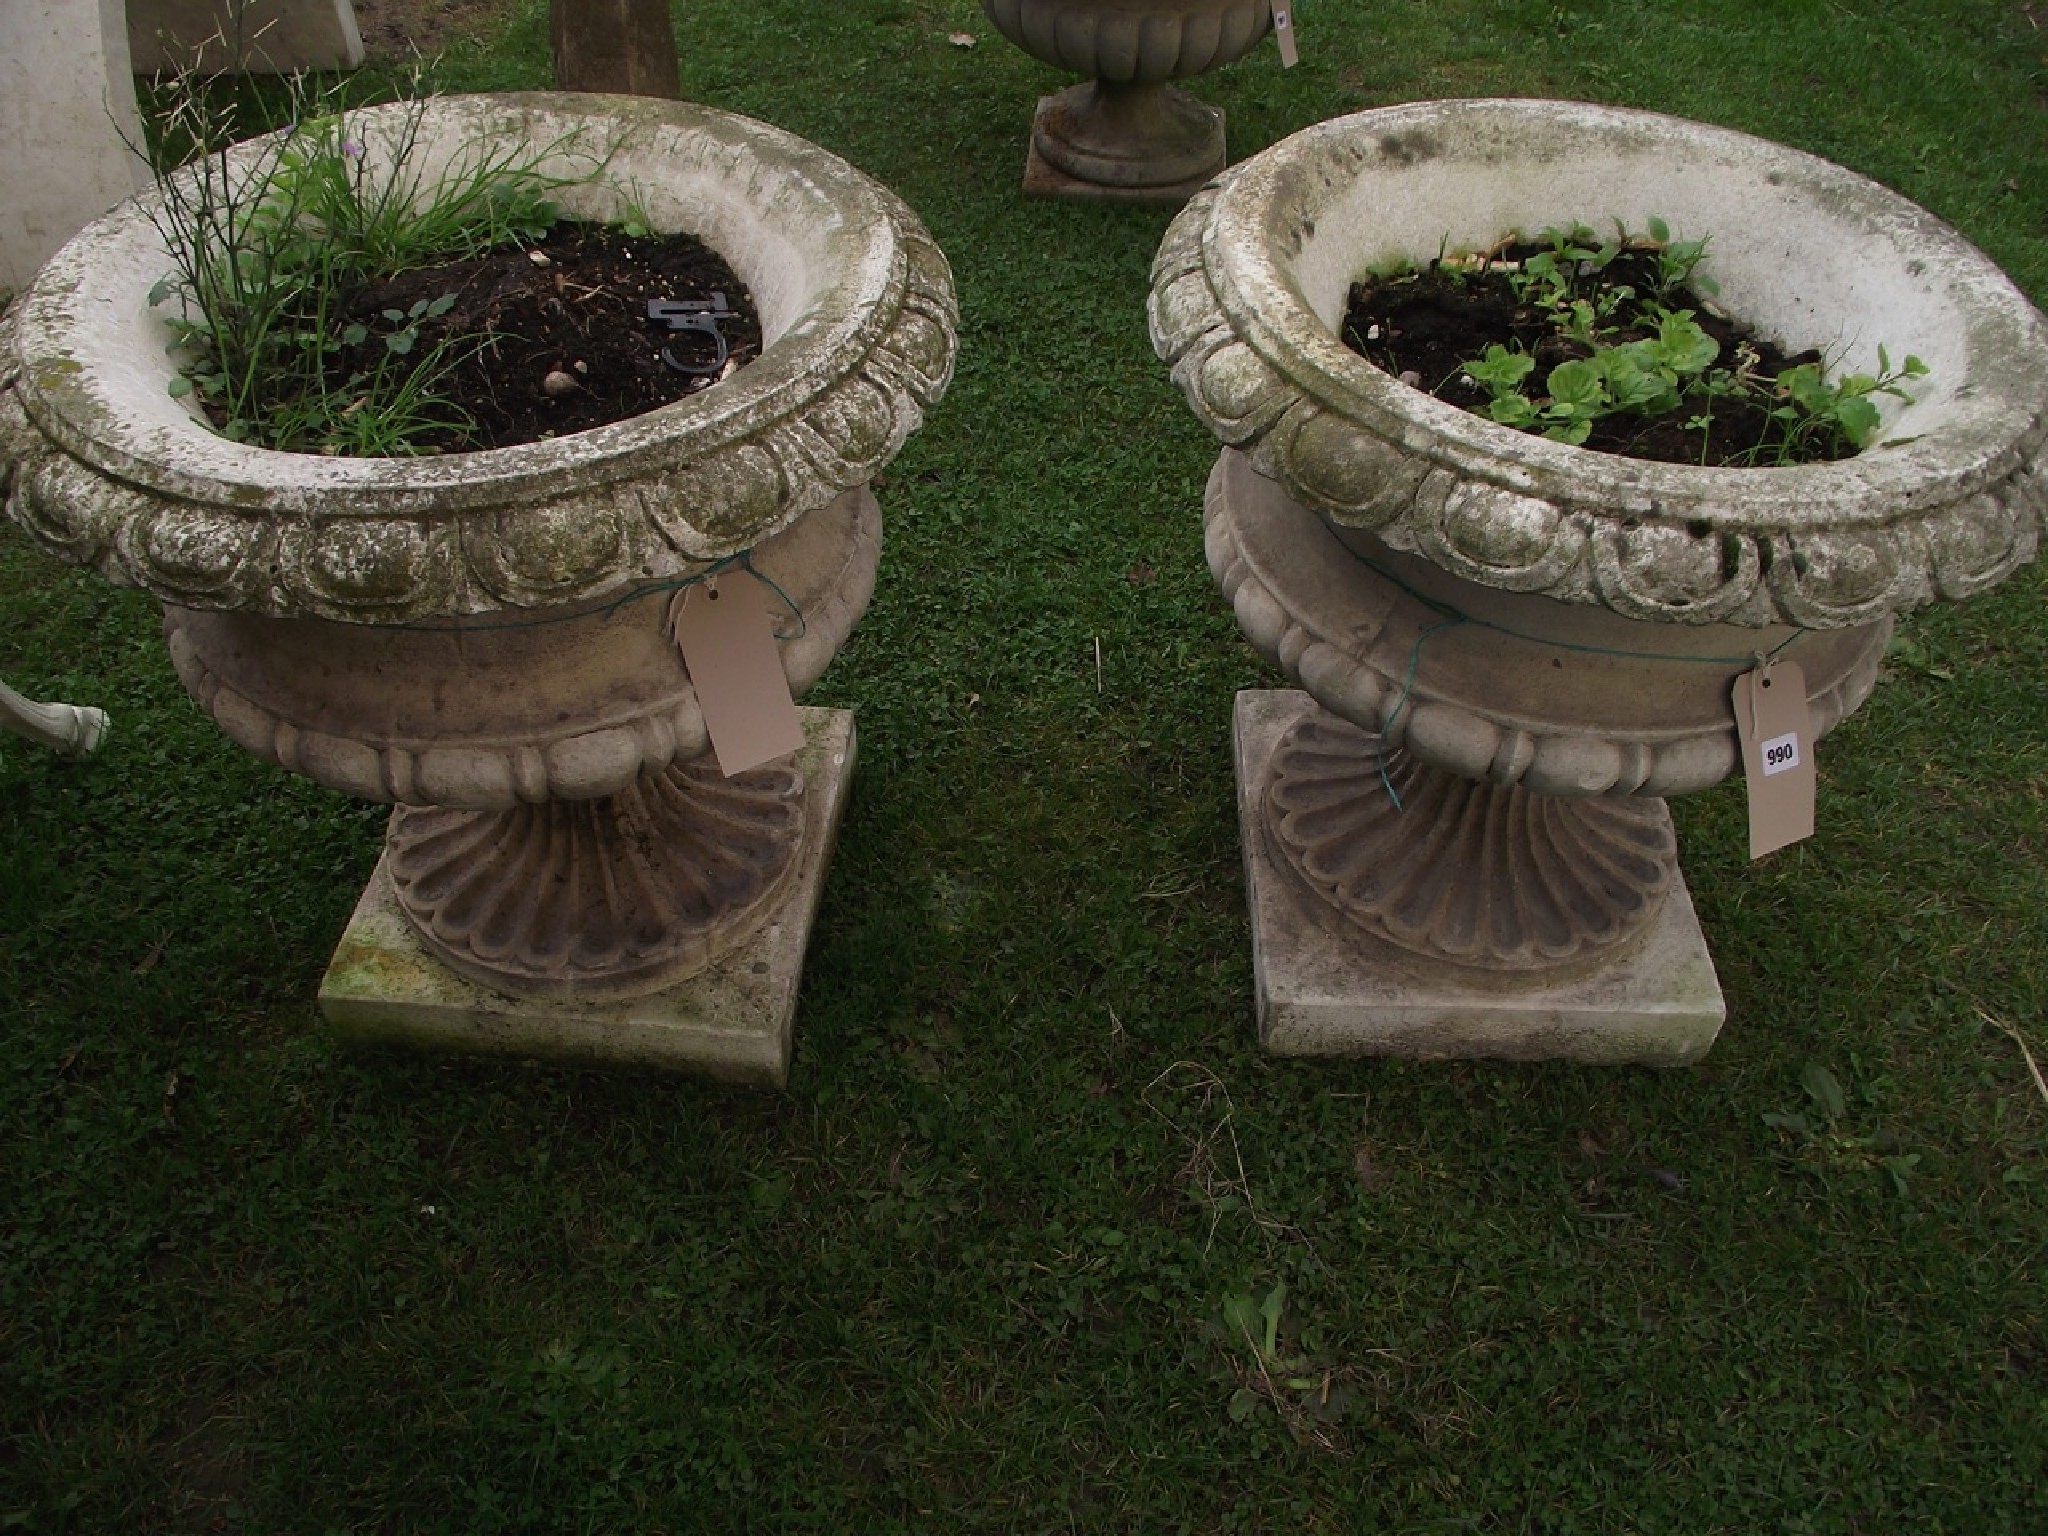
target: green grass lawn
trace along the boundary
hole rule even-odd
[[[312,1008],[319,972],[376,854],[383,814],[254,763],[204,719],[171,677],[152,606],[0,534],[0,675],[32,694],[106,706],[114,737],[85,765],[10,743],[0,755],[0,1529],[79,1532],[1249,1531],[2037,1536],[2048,1529],[2048,1111],[2004,1020],[2048,1057],[2048,632],[2033,572],[1966,606],[1915,616],[1871,703],[1823,748],[1819,836],[1752,866],[1739,787],[1676,804],[1686,867],[1728,999],[1729,1024],[1704,1065],[1671,1074],[1544,1065],[1275,1062],[1257,1052],[1227,736],[1233,690],[1274,684],[1215,593],[1201,557],[1199,491],[1215,449],[1149,352],[1142,299],[1166,212],[1024,202],[1017,191],[1032,100],[1062,81],[996,36],[970,0],[690,0],[677,13],[685,94],[795,129],[881,178],[917,208],[953,261],[963,312],[955,387],[885,477],[885,562],[871,613],[812,699],[858,710],[863,762],[807,970],[790,1091],[337,1051]],[[1428,95],[1549,94],[1655,107],[1787,140],[1878,178],[1958,225],[2037,298],[2048,297],[2048,34],[2013,0],[1301,0],[1301,67],[1284,73],[1271,46],[1194,87],[1226,108],[1239,157],[1327,115]],[[506,27],[443,61],[453,89],[545,86],[545,5],[521,0]]]

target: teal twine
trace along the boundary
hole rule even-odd
[[[742,569],[769,588],[781,601],[798,623],[794,634],[776,632],[775,639],[785,642],[802,639],[808,630],[807,617],[781,585],[753,564],[750,547],[715,561],[702,570],[686,576],[645,583],[632,588],[600,608],[544,617],[486,623],[455,623],[372,625],[366,627],[435,633],[478,633],[544,627],[583,618],[594,611],[607,622],[620,610],[651,594],[678,592],[709,581],[728,569]]]
[[[1390,734],[1409,702],[1417,677],[1423,646],[1431,637],[1444,630],[1470,624],[1520,641],[1568,651],[1628,659],[1721,666],[1757,664],[1775,659],[1809,630],[1802,625],[1768,651],[1732,657],[1688,655],[1641,651],[1569,642],[1530,635],[1467,613],[1412,586],[1395,571],[1351,546],[1328,520],[1317,513],[1317,520],[1347,554],[1444,620],[1420,632],[1413,648],[1400,694],[1381,731],[1382,739]],[[1380,751],[1378,767],[1381,780],[1397,810],[1403,807],[1386,771],[1384,750]]]
[[[1456,614],[1420,633],[1412,650],[1402,690],[1394,709],[1383,726],[1382,739],[1391,733],[1412,692],[1424,643],[1435,633],[1472,621],[1466,615]],[[1378,772],[1382,783],[1397,811],[1405,809],[1387,771],[1385,750],[1380,750],[1376,755]]]

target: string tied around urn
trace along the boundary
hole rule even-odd
[[[1653,919],[1677,876],[1675,834],[1662,802],[1621,797],[1561,798],[1437,769],[1403,748],[1400,724],[1415,694],[1425,648],[1432,637],[1470,625],[1522,644],[1628,661],[1711,667],[1767,666],[1809,632],[1799,627],[1773,644],[1739,655],[1666,652],[1526,633],[1415,587],[1392,567],[1351,544],[1325,516],[1317,516],[1326,533],[1353,561],[1437,618],[1414,637],[1398,692],[1376,733],[1319,710],[1305,715],[1286,732],[1269,761],[1262,796],[1270,845],[1309,893],[1344,921],[1398,948],[1461,966],[1501,973],[1581,967],[1628,945]]]
[[[1397,571],[1348,542],[1325,514],[1317,513],[1317,521],[1347,555],[1404,596],[1440,617],[1441,621],[1420,631],[1410,652],[1400,691],[1385,719],[1380,740],[1399,742],[1398,724],[1414,693],[1424,647],[1435,635],[1470,624],[1514,641],[1566,652],[1628,660],[1723,668],[1747,665],[1764,670],[1810,631],[1800,625],[1770,647],[1758,647],[1739,655],[1680,653],[1589,643],[1529,633],[1470,612],[1438,596],[1424,592],[1405,580]],[[1386,753],[1380,752],[1380,781],[1396,810],[1404,809],[1401,795],[1386,769]]]

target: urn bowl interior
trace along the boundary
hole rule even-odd
[[[189,401],[168,394],[177,363],[166,354],[163,311],[150,305],[150,291],[171,269],[164,243],[148,216],[153,190],[94,223],[52,258],[22,301],[18,335],[25,403],[37,425],[86,463],[167,494],[226,504],[258,498],[337,516],[361,510],[365,492],[397,511],[431,501],[498,499],[526,484],[538,489],[569,459],[623,468],[637,460],[672,459],[678,435],[714,444],[790,408],[841,353],[851,360],[873,339],[862,334],[892,317],[882,300],[900,278],[901,253],[872,184],[844,163],[778,129],[708,108],[629,98],[532,95],[437,98],[423,117],[414,162],[429,183],[437,170],[517,139],[542,150],[541,172],[580,180],[554,196],[567,215],[615,220],[631,202],[659,230],[687,230],[721,253],[750,291],[763,326],[763,356],[724,385],[646,414],[566,438],[481,452],[408,459],[321,459],[236,444],[210,431]],[[355,113],[372,169],[400,125],[397,105]],[[253,158],[245,145],[231,153],[244,170]]]
[[[1719,283],[1719,303],[1739,320],[1790,349],[1819,348],[1835,371],[1876,372],[1880,345],[1895,365],[1916,354],[1931,371],[1911,384],[1912,403],[1886,399],[1883,442],[1843,465],[1710,472],[1648,465],[1624,473],[1637,484],[1676,492],[1686,476],[1732,488],[1743,475],[1824,473],[1857,479],[1880,499],[1851,508],[1831,494],[1817,515],[1869,517],[1900,509],[1897,492],[1961,473],[1980,473],[2036,431],[2048,342],[2040,317],[1994,265],[1946,224],[1885,188],[1827,161],[1747,135],[1661,115],[1571,102],[1480,100],[1428,102],[1363,113],[1310,127],[1247,163],[1219,197],[1207,246],[1223,306],[1237,330],[1310,394],[1361,420],[1398,417],[1457,452],[1522,461],[1531,473],[1570,468],[1583,478],[1586,453],[1510,430],[1404,387],[1346,349],[1338,338],[1350,283],[1370,270],[1427,262],[1444,251],[1485,249],[1506,233],[1580,221],[1602,232],[1663,218],[1676,238],[1710,240],[1700,271]]]

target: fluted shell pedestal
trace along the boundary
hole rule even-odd
[[[1303,878],[1301,848],[1277,822],[1274,801],[1301,783],[1285,761],[1305,729],[1356,731],[1297,690],[1245,690],[1236,696],[1233,733],[1240,827],[1252,935],[1259,1039],[1274,1054],[1310,1056],[1376,1055],[1426,1059],[1482,1057],[1680,1066],[1702,1058],[1718,1035],[1726,1010],[1703,933],[1675,860],[1646,920],[1595,964],[1531,971],[1490,968],[1430,954],[1371,932]],[[1346,799],[1354,821],[1385,795],[1369,756],[1359,756]],[[1394,873],[1425,884],[1439,868],[1425,857]],[[1419,804],[1391,816],[1413,816],[1419,837],[1441,828]],[[1669,814],[1654,800],[1642,808],[1669,840]]]
[[[1664,796],[1718,783],[1735,764],[1728,690],[1753,651],[1781,646],[1805,667],[1814,733],[1822,737],[1870,692],[1891,624],[1815,632],[1648,625],[1597,609],[1480,587],[1316,515],[1226,448],[1208,482],[1205,538],[1210,566],[1249,640],[1308,690],[1241,693],[1234,742],[1263,1044],[1280,1054],[1527,1058],[1675,1066],[1699,1059],[1716,1039],[1725,1009],[1682,876]]]
[[[687,978],[654,993],[610,1001],[571,996],[516,996],[463,975],[429,944],[393,882],[396,839],[387,848],[334,954],[319,991],[319,1005],[335,1032],[354,1043],[539,1057],[596,1064],[690,1071],[754,1086],[786,1085],[802,964],[855,767],[856,739],[851,711],[803,708],[806,745],[793,762],[770,770],[799,781],[789,867],[777,870],[766,902],[750,910],[748,930]]]

